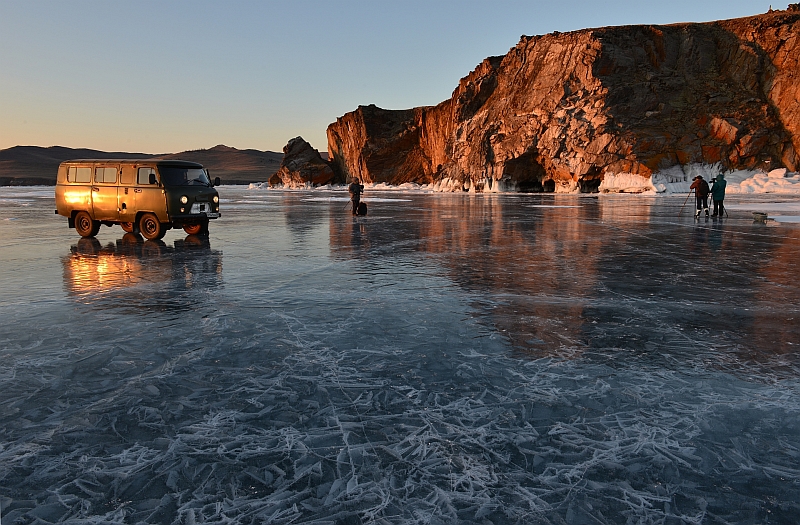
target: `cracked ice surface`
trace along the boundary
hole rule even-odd
[[[95,241],[80,240],[53,211],[52,189],[0,189],[0,290],[0,351],[4,365],[0,372],[0,510],[4,523],[705,523],[794,523],[800,510],[800,370],[796,350],[800,342],[800,290],[796,281],[800,226],[754,224],[750,212],[731,210],[725,221],[693,221],[681,198],[613,196],[381,194],[366,217],[352,219],[339,192],[262,192],[222,187],[223,218],[213,223],[208,243],[170,230],[163,243],[144,243],[105,226]]]

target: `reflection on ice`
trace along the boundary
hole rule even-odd
[[[4,523],[574,523],[795,523],[800,510],[800,364],[796,350],[800,340],[800,288],[795,281],[800,229],[757,227],[748,213],[709,223],[677,215],[682,201],[605,196],[402,195],[410,201],[376,202],[367,217],[352,218],[339,200],[315,200],[315,192],[252,192],[222,187],[223,201],[235,207],[213,225],[210,241],[168,234],[166,243],[147,243],[103,228],[97,240],[78,240],[68,228],[41,231],[47,200],[3,225],[0,285],[7,293],[0,305],[0,350],[5,366],[0,369],[0,512]]]
[[[174,246],[168,246],[162,241],[145,241],[138,235],[128,233],[115,242],[104,246],[96,238],[82,238],[71,249],[71,254],[63,258],[64,284],[67,292],[81,302],[104,308],[109,307],[133,308],[145,306],[154,306],[159,302],[181,308],[176,294],[181,291],[192,291],[202,293],[220,284],[222,277],[222,253],[212,249],[208,237],[189,235],[184,239],[174,241]],[[183,308],[191,310],[202,296],[186,296]],[[131,288],[134,293],[124,293],[125,288]]]

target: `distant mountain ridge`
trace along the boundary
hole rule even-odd
[[[177,159],[201,163],[207,168],[213,177],[221,177],[223,184],[246,184],[252,182],[266,182],[279,168],[283,157],[283,153],[250,149],[241,150],[223,145],[218,145],[212,148],[186,151],[180,153],[164,154],[153,154],[122,152],[110,152],[88,149],[76,149],[58,146],[47,147],[31,146],[17,146],[0,151],[0,185],[51,185],[55,184],[58,165],[65,160],[78,159]]]

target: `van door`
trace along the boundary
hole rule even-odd
[[[137,185],[135,189],[136,207],[136,211],[146,211],[155,213],[160,222],[169,222],[169,217],[167,212],[165,191],[158,183],[155,167],[137,167]],[[150,174],[156,175],[156,180],[155,184],[150,184]]]
[[[117,186],[118,166],[95,166],[94,171],[94,182],[92,186],[92,198],[93,212],[95,220],[102,220],[115,221],[119,220],[119,211]]]
[[[118,189],[119,215],[120,222],[135,222],[137,209],[136,206],[136,167],[132,165],[122,164],[120,171],[120,180]]]

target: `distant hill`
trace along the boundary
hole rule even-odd
[[[82,158],[86,159],[99,158],[122,158],[141,159],[153,157],[152,155],[138,153],[106,152],[88,149],[75,149],[57,146],[45,148],[34,146],[17,146],[0,151],[0,185],[22,185],[41,184],[50,185],[55,183],[58,165],[65,160]]]
[[[58,166],[64,160],[77,159],[178,159],[201,163],[208,169],[212,177],[221,177],[223,184],[243,184],[266,181],[279,169],[283,153],[250,149],[240,150],[222,145],[213,148],[158,155],[124,152],[109,152],[87,149],[75,149],[57,146],[50,147],[26,146],[17,146],[0,151],[0,185],[54,185]]]
[[[267,181],[279,169],[283,157],[283,153],[250,149],[240,150],[222,145],[218,145],[213,148],[189,151],[173,154],[155,156],[164,159],[180,159],[199,163],[208,169],[211,177],[220,177],[224,184],[259,182]]]

